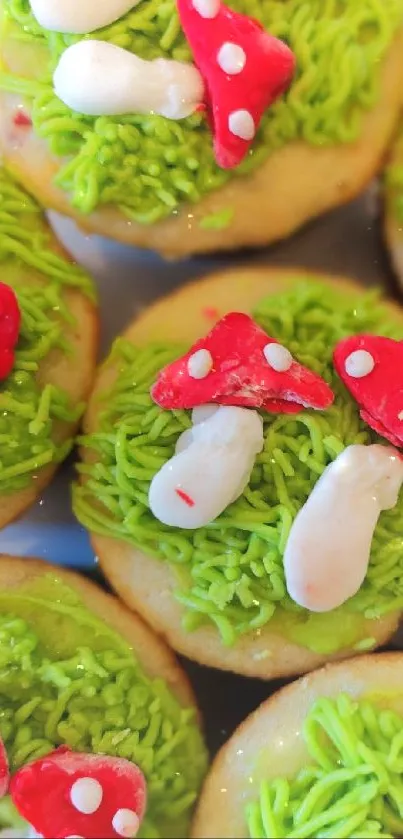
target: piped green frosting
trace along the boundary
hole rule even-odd
[[[403,716],[387,708],[381,709],[368,700],[355,701],[349,696],[342,694],[335,699],[321,698],[314,703],[304,722],[303,736],[308,752],[307,763],[293,779],[282,777],[261,783],[259,799],[247,806],[246,817],[249,839],[313,839],[317,837],[324,839],[392,839],[403,835]],[[270,760],[270,743],[264,759]]]
[[[84,481],[74,488],[73,501],[77,517],[90,531],[125,541],[171,566],[177,578],[176,596],[185,609],[184,628],[189,632],[204,623],[214,623],[226,645],[234,644],[241,635],[270,625],[274,630],[317,652],[329,653],[345,647],[370,648],[375,643],[371,636],[362,637],[362,617],[375,618],[403,607],[402,496],[395,508],[381,515],[373,540],[369,571],[360,592],[339,609],[325,615],[313,614],[296,606],[286,592],[282,557],[292,522],[325,468],[348,444],[373,442],[378,439],[360,419],[358,409],[335,373],[332,363],[332,349],[341,338],[363,331],[401,339],[402,332],[373,291],[356,296],[337,293],[309,279],[307,283],[296,282],[291,291],[264,299],[253,314],[267,333],[289,348],[296,359],[325,378],[335,391],[335,403],[326,413],[304,410],[298,415],[263,414],[265,443],[263,452],[257,458],[250,482],[244,494],[210,525],[191,532],[164,526],[152,516],[148,506],[148,493],[152,477],[173,454],[179,434],[191,424],[188,411],[162,411],[151,401],[150,388],[161,368],[189,348],[166,345],[137,347],[123,339],[116,342],[110,361],[120,372],[111,390],[101,395],[98,429],[82,440],[90,460],[79,467]]]
[[[58,443],[54,434],[56,422],[75,422],[82,412],[84,405],[73,405],[63,389],[53,384],[41,385],[37,372],[53,349],[68,354],[72,349],[63,336],[65,326],[75,323],[64,298],[65,289],[80,289],[87,297],[94,298],[94,290],[91,280],[80,268],[55,253],[50,247],[50,236],[38,205],[0,169],[0,280],[15,289],[22,319],[14,369],[7,379],[0,383],[0,494],[14,492],[26,487],[41,467],[64,460],[73,442]]]
[[[231,0],[230,6],[260,21],[266,29],[289,44],[297,58],[297,74],[288,94],[274,105],[265,116],[248,159],[237,169],[229,172],[218,169],[213,156],[211,134],[203,115],[196,114],[185,120],[175,122],[153,115],[89,118],[72,112],[54,95],[51,80],[53,70],[65,47],[80,39],[44,31],[30,13],[29,0],[3,0],[3,23],[0,32],[0,42],[10,41],[16,51],[30,41],[39,45],[34,70],[23,78],[5,72],[0,74],[0,88],[26,98],[32,113],[35,132],[46,140],[52,153],[61,159],[62,164],[55,183],[70,195],[73,207],[86,214],[105,204],[117,205],[129,219],[145,224],[151,224],[175,212],[185,203],[195,204],[206,194],[218,189],[230,179],[245,175],[254,170],[275,150],[294,140],[303,140],[315,147],[354,141],[360,134],[364,114],[378,99],[382,61],[402,20],[403,0]],[[179,23],[174,0],[142,0],[133,10],[114,24],[91,35],[130,50],[146,60],[161,57],[189,61],[191,56]],[[221,215],[218,229],[231,223],[231,208],[226,209],[226,216]],[[203,226],[210,226],[209,216]]]
[[[5,743],[12,771],[64,744],[77,751],[97,752],[123,757],[138,764],[146,776],[148,800],[146,816],[139,833],[143,839],[167,839],[187,836],[190,816],[206,767],[206,753],[193,708],[183,708],[163,680],[147,676],[127,642],[112,629],[85,608],[74,591],[49,573],[36,581],[0,594],[0,734]],[[8,805],[0,807],[0,823],[14,822],[14,816]]]

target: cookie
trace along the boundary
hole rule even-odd
[[[361,836],[401,836],[403,824],[401,816],[402,800],[399,763],[403,706],[403,655],[398,653],[369,656],[326,667],[303,678],[276,693],[244,721],[216,758],[203,789],[191,834],[194,838],[231,837],[315,836],[324,835],[352,837]]]
[[[266,244],[286,237],[310,219],[357,196],[378,169],[397,122],[400,105],[403,0],[362,0],[361,4],[324,5],[316,0],[271,0],[261,5],[254,0],[234,0],[230,7],[209,0],[169,0],[162,15],[158,1],[120,4],[110,0],[99,9],[53,3],[49,0],[2,0],[0,100],[3,116],[0,132],[0,147],[13,170],[43,204],[75,218],[83,229],[134,245],[151,248],[171,257]]]
[[[246,268],[216,275],[185,287],[146,310],[118,340],[98,376],[85,419],[80,480],[73,493],[74,513],[91,534],[92,543],[105,575],[119,594],[181,653],[207,665],[265,679],[305,672],[332,658],[350,656],[383,643],[394,633],[402,606],[400,537],[403,499],[397,500],[403,472],[398,450],[401,419],[376,409],[379,376],[392,396],[402,367],[387,354],[400,350],[403,316],[400,308],[343,279],[316,276],[298,269]],[[319,548],[311,545],[299,559],[300,545],[321,526]],[[381,448],[388,439],[394,433],[395,447]],[[348,477],[341,492],[338,481],[344,474]],[[377,497],[381,486],[391,491]]]
[[[0,528],[4,526],[26,509],[49,482],[58,466],[71,450],[74,436],[94,374],[96,360],[98,325],[94,286],[88,275],[70,260],[57,242],[36,202],[14,182],[5,170],[0,169],[1,216],[0,221],[1,304],[0,311],[0,498]]]
[[[0,803],[0,823],[19,830],[18,836],[29,835],[29,826],[44,836],[80,835],[113,837],[133,835],[148,836],[188,836],[190,817],[206,766],[206,756],[193,695],[186,678],[171,652],[142,622],[113,597],[83,577],[36,560],[1,557],[0,562],[0,614],[2,646],[0,774],[3,782],[8,762],[9,774],[1,790],[11,797]]]
[[[402,124],[399,128],[394,138],[383,176],[382,195],[384,208],[383,225],[385,241],[394,273],[400,286],[403,286],[403,237],[402,233],[403,203],[402,197],[403,191],[403,139]]]

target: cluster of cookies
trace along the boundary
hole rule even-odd
[[[117,596],[110,595],[83,577],[32,559],[0,558],[0,836],[76,839],[244,837],[255,838],[403,837],[403,654],[371,652],[392,638],[403,612],[403,308],[344,279],[315,276],[306,271],[243,268],[183,287],[142,314],[115,343],[97,372],[98,318],[96,291],[91,278],[68,258],[51,231],[40,206],[68,213],[86,230],[176,256],[272,242],[360,192],[384,164],[385,234],[397,272],[403,274],[403,146],[399,131],[403,75],[403,0],[233,0],[230,7],[216,0],[0,0],[0,528],[32,505],[78,439],[80,450],[71,501],[78,521],[88,529],[101,569]],[[200,664],[259,679],[300,676],[245,720],[209,768],[196,698],[171,649]]]

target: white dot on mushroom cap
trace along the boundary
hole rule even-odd
[[[98,810],[102,800],[103,792],[101,784],[95,779],[87,777],[83,777],[75,781],[71,788],[70,797],[72,803],[76,810],[87,815],[92,814]]]
[[[366,376],[372,372],[375,366],[375,362],[373,357],[367,350],[358,350],[351,353],[345,360],[345,370],[348,375],[353,378],[361,378]]]
[[[140,823],[137,814],[133,811],[123,807],[116,812],[112,820],[112,825],[114,829],[118,834],[126,839],[131,839],[137,835]]]
[[[204,379],[209,373],[213,366],[213,359],[210,352],[205,349],[200,349],[191,355],[188,360],[188,372],[191,377],[197,379]]]
[[[398,419],[401,421],[403,421],[403,409],[398,415]]]
[[[220,7],[220,0],[192,0],[193,8],[198,12],[200,16],[206,19],[212,19],[216,17],[219,11]]]
[[[241,109],[231,113],[229,116],[228,124],[230,132],[234,135],[246,141],[253,139],[255,135],[255,124],[252,116],[248,110]]]
[[[221,47],[217,56],[217,61],[222,70],[229,75],[237,75],[244,69],[246,62],[246,54],[242,47],[232,42],[226,42]]]
[[[266,345],[263,350],[264,355],[268,364],[277,372],[286,372],[291,366],[293,362],[293,358],[289,350],[281,345],[273,342]]]

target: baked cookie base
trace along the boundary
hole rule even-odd
[[[331,658],[342,658],[352,654],[350,649],[331,657],[319,655],[286,640],[268,628],[243,636],[234,647],[224,647],[217,630],[211,626],[204,626],[191,633],[185,633],[182,628],[183,607],[175,600],[176,577],[167,563],[149,557],[123,541],[91,533],[92,545],[107,579],[127,604],[141,615],[175,650],[199,663],[253,677],[269,679],[303,673],[315,668]],[[168,297],[162,299],[147,310],[124,333],[125,338],[138,345],[164,340],[189,344],[206,332],[205,309],[213,306],[218,312],[217,317],[231,310],[250,312],[256,303],[267,295],[286,288],[292,277],[302,273],[296,269],[252,268],[228,271],[186,286]],[[106,364],[99,373],[84,422],[86,433],[96,430],[100,396],[109,390],[118,372],[114,364]],[[374,637],[378,646],[384,643],[394,634],[400,616],[395,613],[376,621],[362,620],[362,637]],[[339,277],[328,281],[348,293],[359,292],[361,288]],[[389,303],[391,315],[403,323],[403,310]]]
[[[248,835],[245,819],[245,808],[248,802],[258,798],[260,781],[274,779],[283,776],[293,777],[305,764],[307,752],[301,737],[301,729],[305,718],[314,701],[320,697],[334,697],[341,692],[346,692],[356,698],[385,692],[386,697],[381,706],[391,707],[403,715],[403,653],[389,653],[367,656],[336,665],[330,665],[299,680],[276,693],[245,720],[218,754],[211,768],[200,797],[191,835],[193,839],[239,839]]]
[[[235,178],[220,190],[204,198],[195,206],[184,206],[178,214],[153,225],[143,225],[130,221],[115,208],[105,207],[89,216],[83,216],[72,209],[67,196],[53,185],[53,179],[58,169],[58,163],[50,154],[44,141],[36,137],[32,130],[16,131],[13,120],[16,108],[23,103],[15,95],[0,93],[0,108],[2,115],[0,126],[0,148],[9,167],[43,205],[74,218],[83,231],[107,236],[120,242],[154,250],[169,258],[182,258],[190,255],[264,245],[287,237],[308,221],[358,195],[381,167],[384,154],[395,129],[401,104],[401,91],[403,83],[403,64],[402,60],[403,30],[396,36],[383,63],[378,104],[363,117],[360,139],[354,143],[336,146],[314,147],[304,142],[293,142],[273,153],[261,167],[250,176]],[[31,43],[26,48],[21,40],[17,48],[0,44],[0,61],[18,75],[25,63],[24,48],[29,50],[29,62],[33,61]],[[207,230],[199,225],[203,218],[230,209],[234,212],[232,223],[222,230]]]

